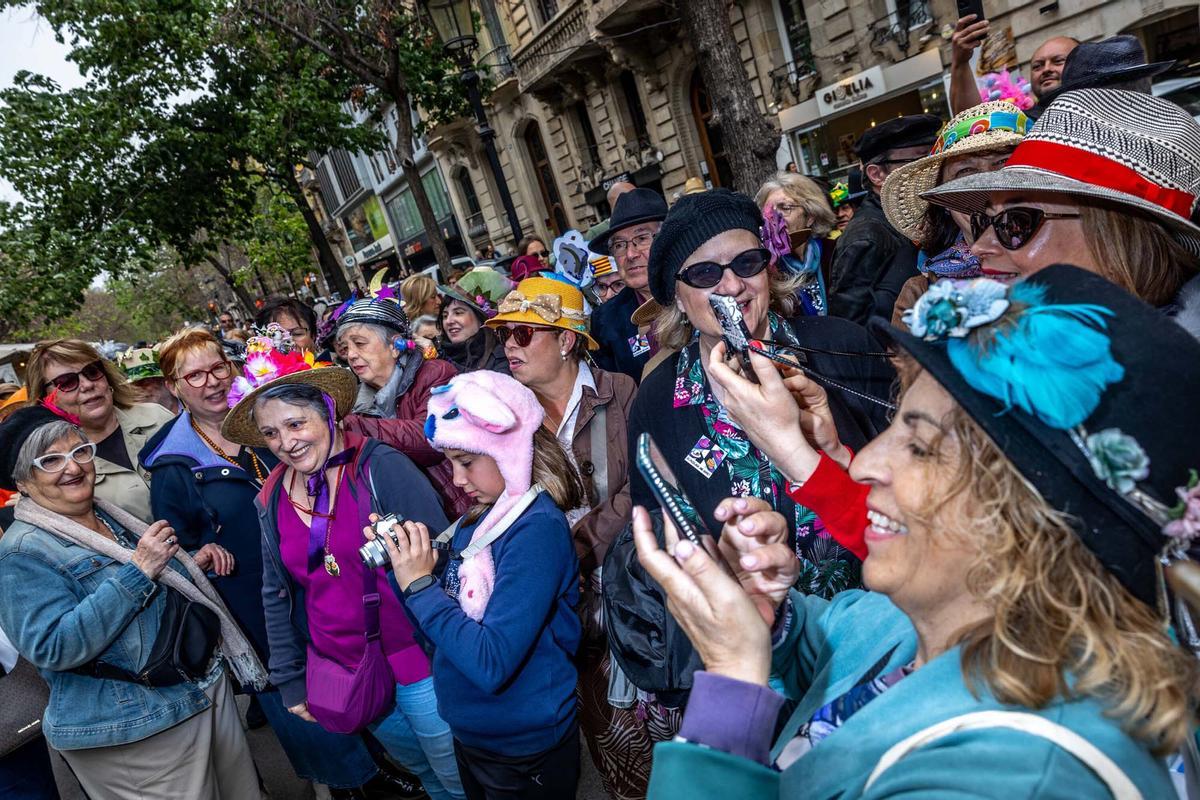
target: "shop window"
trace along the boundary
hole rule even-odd
[[[590,172],[601,164],[599,146],[595,136],[586,102],[581,100],[573,105],[572,110],[579,136],[579,148],[582,154],[583,168],[586,172]]]
[[[397,194],[386,202],[387,210],[397,234],[401,240],[407,240],[423,232],[423,226],[410,187],[406,184]],[[436,220],[442,222],[451,218],[452,214],[448,195],[443,182],[436,168],[430,168],[420,176]]]
[[[546,214],[546,224],[557,237],[568,227],[560,196],[555,179],[553,169],[537,122],[531,122],[527,126],[523,137],[534,172]]]
[[[632,72],[626,70],[620,74],[618,81],[627,114],[626,139],[629,143],[637,143],[639,149],[649,146],[650,140],[647,119],[642,103],[636,80]]]
[[[704,166],[707,170],[707,177],[714,187],[733,187],[733,178],[720,127],[712,123],[714,112],[709,95],[698,70],[693,72],[691,83],[691,104],[696,129],[704,158]]]

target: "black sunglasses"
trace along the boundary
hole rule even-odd
[[[750,278],[760,273],[768,266],[770,259],[770,252],[763,248],[756,248],[744,252],[733,258],[731,262],[724,264],[708,261],[695,263],[685,267],[677,273],[676,278],[695,288],[706,289],[715,287],[720,283],[725,269],[730,269],[740,278]]]
[[[81,376],[94,383],[107,378],[101,361],[97,360],[86,365],[76,372],[64,373],[53,378],[46,382],[46,388],[52,385],[60,392],[68,393],[76,391],[79,386]]]
[[[529,345],[535,333],[545,331],[554,331],[554,328],[537,327],[528,325],[518,324],[511,327],[502,326],[495,329],[497,337],[502,346],[506,345],[510,337],[514,339],[518,347],[525,347]]]
[[[1080,213],[1053,213],[1030,207],[1013,207],[991,216],[983,212],[976,212],[971,215],[970,220],[973,238],[977,241],[987,229],[991,226],[999,244],[1006,249],[1011,251],[1020,249],[1032,240],[1046,219],[1062,219],[1079,217]]]

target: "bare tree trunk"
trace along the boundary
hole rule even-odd
[[[766,120],[759,108],[732,29],[729,0],[687,0],[676,5],[688,38],[694,48],[701,76],[715,109],[737,190],[753,196],[764,180],[777,169],[776,156],[781,137],[779,131]]]
[[[316,251],[318,263],[326,279],[326,284],[335,289],[344,300],[350,296],[351,290],[340,262],[329,243],[313,210],[309,205],[293,169],[289,165],[277,170],[282,176],[283,187],[297,207],[307,226],[310,239]]]
[[[256,310],[253,299],[247,291],[234,280],[232,273],[228,266],[221,263],[219,259],[210,254],[204,256],[206,262],[219,274],[237,298],[245,312],[252,318],[255,314]]]
[[[396,153],[414,200],[424,230],[429,239],[436,259],[444,275],[448,280],[451,267],[451,258],[421,178],[419,170],[413,158],[413,137],[412,112],[408,93],[393,80],[388,93],[396,106]],[[398,252],[400,243],[395,242]]]

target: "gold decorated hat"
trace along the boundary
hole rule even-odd
[[[590,316],[586,313],[583,294],[577,287],[562,280],[540,276],[523,279],[499,304],[499,313],[485,322],[488,327],[497,328],[509,323],[527,324],[542,327],[554,327],[570,331],[582,336],[588,341],[589,349],[597,349],[599,345],[590,333]]]

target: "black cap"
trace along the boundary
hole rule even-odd
[[[668,211],[666,202],[662,195],[648,188],[637,188],[619,195],[610,218],[609,228],[587,244],[592,252],[603,255],[609,255],[608,242],[611,235],[622,229],[645,222],[660,221],[667,217]]]
[[[13,413],[0,425],[0,487],[11,491],[17,488],[13,475],[20,450],[25,442],[38,428],[53,422],[64,421],[62,418],[41,405],[24,406]]]
[[[746,230],[760,237],[762,224],[761,210],[747,195],[721,188],[704,192],[681,196],[671,208],[652,244],[648,264],[648,282],[653,297],[662,306],[669,307],[675,298],[676,275],[685,260],[701,245],[718,234],[731,230]]]
[[[1137,491],[1170,508],[1177,503],[1176,488],[1187,485],[1191,469],[1200,467],[1200,426],[1188,424],[1200,402],[1200,369],[1180,367],[1200,364],[1200,343],[1169,317],[1096,274],[1061,263],[1044,269],[1022,282],[1044,287],[1046,304],[1099,304],[1113,313],[1103,318],[1112,358],[1123,368],[1123,375],[1104,389],[1098,404],[1081,424],[1088,436],[1114,429],[1136,441],[1149,458],[1149,476],[1136,481]],[[956,365],[945,341],[926,341],[876,318],[871,323],[871,330],[910,354],[959,404],[1051,506],[1072,516],[1076,533],[1101,562],[1135,597],[1152,606],[1156,604],[1158,581],[1156,563],[1167,542],[1161,524],[1127,496],[1107,486],[1077,442],[1080,432],[1053,427],[1018,407],[1006,408],[1005,403],[973,387]],[[1080,371],[1060,353],[1040,349],[1029,351],[1029,365],[1036,363],[1040,381],[1058,372],[1075,375]],[[1001,370],[1016,375],[1017,365],[1006,359],[989,369],[976,363],[976,372],[996,378]]]
[[[1139,39],[1131,35],[1116,35],[1100,41],[1079,43],[1068,55],[1062,69],[1060,85],[1043,95],[1040,101],[1043,106],[1047,105],[1064,92],[1088,88],[1104,88],[1149,91],[1148,83],[1143,87],[1136,86],[1138,81],[1145,81],[1171,68],[1175,61],[1148,63],[1145,51]]]
[[[890,150],[918,146],[931,147],[944,122],[938,116],[930,114],[922,114],[893,118],[880,123],[864,132],[854,147],[859,160],[865,163]]]

